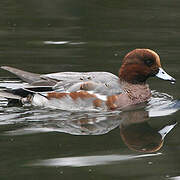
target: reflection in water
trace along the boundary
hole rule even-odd
[[[169,124],[158,130],[150,126],[150,125],[147,120],[148,120],[148,112],[144,111],[140,110],[142,111],[134,111],[126,113],[124,113],[123,117],[124,119],[120,125],[120,133],[122,138],[124,142],[128,147],[130,149],[135,150],[141,152],[155,152],[159,150],[162,147],[165,136],[167,135],[176,124],[176,123],[173,122],[173,124]]]
[[[63,41],[45,41],[42,43],[50,45],[65,45],[63,44],[72,45],[77,45],[86,44],[86,42],[77,42]]]
[[[170,180],[179,180],[180,178],[180,176],[175,176],[177,177],[172,177],[168,179]]]
[[[154,91],[152,91],[152,95],[153,95],[148,104],[147,109],[149,111],[149,115],[150,117],[154,117],[165,116],[170,115],[174,113],[180,109],[180,101],[178,100],[173,100],[173,97],[171,96],[166,93],[161,93]]]
[[[59,166],[80,167],[91,166],[106,165],[115,163],[123,161],[127,161],[139,158],[143,158],[150,157],[158,155],[161,155],[161,153],[152,153],[158,151],[162,147],[165,136],[169,133],[176,124],[174,123],[166,125],[159,129],[152,128],[148,122],[149,117],[147,111],[140,109],[141,110],[123,112],[118,115],[111,115],[110,117],[102,118],[98,117],[94,118],[86,118],[69,122],[69,127],[72,127],[67,129],[67,126],[64,126],[64,130],[65,128],[67,133],[73,134],[73,132],[77,132],[74,134],[83,135],[93,135],[102,134],[106,133],[115,128],[119,126],[120,130],[120,134],[122,139],[129,149],[135,150],[141,152],[151,153],[151,154],[137,155],[121,155],[117,154],[89,156],[71,157],[57,158],[41,160],[35,161],[31,163],[28,163],[28,166]]]
[[[168,123],[162,127],[157,128],[153,128],[149,123],[149,112],[142,109],[139,110],[135,110],[122,112],[112,112],[104,114],[94,112],[90,114],[84,114],[82,118],[82,113],[78,113],[66,114],[64,111],[63,117],[70,118],[66,120],[59,120],[59,112],[52,112],[51,118],[43,113],[41,121],[36,121],[35,120],[40,114],[35,111],[34,115],[30,121],[35,121],[34,123],[29,124],[29,127],[7,132],[3,134],[10,135],[21,135],[34,133],[45,132],[63,132],[74,135],[100,135],[105,134],[119,126],[120,130],[120,135],[123,141],[129,149],[141,152],[146,152],[146,153],[158,151],[162,146],[164,141],[165,136],[171,131],[176,124],[175,122]]]
[[[151,157],[154,156],[161,155],[161,153],[157,153],[155,154],[137,155],[106,155],[92,156],[74,157],[57,158],[44,160],[40,160],[33,163],[30,163],[30,166],[65,166],[76,167],[91,166],[104,165],[116,163],[122,161],[126,161],[141,158]]]

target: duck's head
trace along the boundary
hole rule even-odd
[[[136,49],[130,52],[124,57],[122,65],[119,72],[119,77],[120,79],[130,83],[137,84],[145,83],[148,78],[151,77],[155,76],[168,81],[175,82],[175,79],[169,75],[162,69],[160,61],[160,58],[158,54],[152,50],[148,49]]]

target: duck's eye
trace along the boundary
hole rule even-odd
[[[147,59],[146,58],[145,63],[147,66],[152,66],[154,64],[154,60],[152,59]]]

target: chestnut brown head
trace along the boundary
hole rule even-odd
[[[148,78],[151,77],[156,76],[162,79],[171,81],[175,81],[175,79],[168,75],[161,67],[160,59],[159,55],[155,52],[149,49],[136,49],[130,52],[124,57],[122,66],[121,67],[119,73],[119,78],[130,83],[137,84],[145,83]]]

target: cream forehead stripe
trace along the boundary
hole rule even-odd
[[[144,49],[150,52],[155,55],[156,59],[156,62],[159,67],[161,67],[161,65],[160,58],[158,54],[152,50],[148,49]]]

